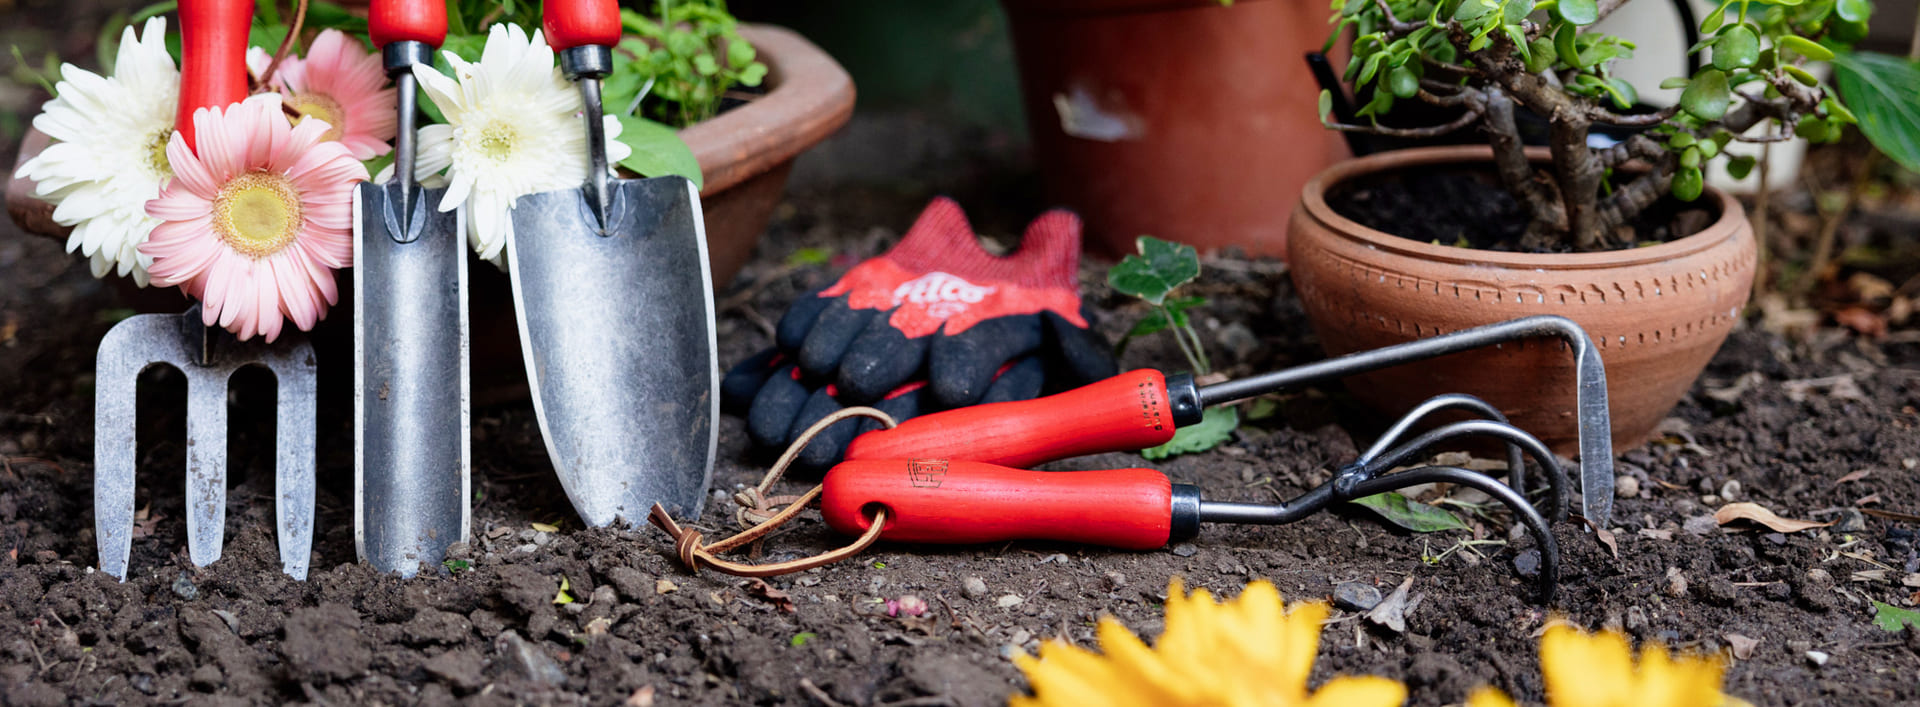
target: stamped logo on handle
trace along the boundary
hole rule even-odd
[[[949,467],[949,461],[945,459],[911,459],[907,461],[909,481],[913,487],[936,489],[940,487],[945,480]]]

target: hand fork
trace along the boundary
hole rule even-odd
[[[203,325],[198,304],[181,315],[150,314],[133,316],[113,326],[99,345],[96,373],[95,494],[96,536],[101,571],[125,581],[134,526],[136,446],[136,383],[142,372],[155,365],[171,365],[187,378],[186,497],[189,557],[196,566],[207,566],[221,557],[225,521],[228,381],[238,369],[257,364],[271,371],[277,382],[275,514],[283,572],[300,581],[306,577],[311,549],[315,487],[315,361],[310,345],[298,334],[286,333],[274,344],[241,342],[225,331]]]

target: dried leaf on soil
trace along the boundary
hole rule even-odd
[[[1396,491],[1356,499],[1352,502],[1372,510],[1391,523],[1411,531],[1424,533],[1451,530],[1470,530],[1468,526],[1457,517],[1447,511],[1411,500]]]
[[[748,582],[743,585],[749,595],[775,605],[780,610],[786,613],[797,613],[797,607],[792,599],[790,594],[773,586],[759,578],[750,578]]]
[[[1860,480],[1866,478],[1871,472],[1867,469],[1861,469],[1849,473],[1837,479],[1836,483],[1846,483]]]
[[[1407,596],[1415,578],[1409,576],[1387,597],[1366,614],[1366,618],[1374,623],[1382,625],[1397,633],[1403,633],[1406,629],[1406,615],[1410,613],[1417,607],[1424,595],[1418,595],[1411,599]]]
[[[1875,614],[1873,621],[1876,626],[1888,632],[1899,632],[1903,625],[1913,626],[1916,630],[1920,630],[1920,611],[1905,609],[1874,600]]]
[[[1723,636],[1728,642],[1734,657],[1740,660],[1749,660],[1761,640],[1736,633],[1728,633]]]
[[[1811,521],[1782,518],[1769,509],[1754,503],[1742,502],[1724,505],[1713,516],[1720,525],[1726,525],[1737,520],[1746,520],[1758,523],[1777,532],[1790,533],[1833,525],[1832,521],[1823,523]]]

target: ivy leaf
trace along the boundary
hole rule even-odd
[[[1182,454],[1197,453],[1209,450],[1228,440],[1239,425],[1239,416],[1236,408],[1229,405],[1204,409],[1202,421],[1196,424],[1179,428],[1173,438],[1164,444],[1143,450],[1142,456],[1150,460],[1159,460]]]
[[[1598,9],[1596,0],[1561,0],[1557,6],[1556,11],[1562,19],[1576,26],[1582,26],[1594,23],[1598,20]]]
[[[657,122],[636,116],[618,115],[622,130],[617,139],[631,149],[631,154],[618,164],[645,177],[676,175],[690,179],[697,189],[704,184],[699,164],[690,149],[672,128]]]
[[[1737,25],[1727,30],[1713,47],[1712,56],[1713,67],[1723,70],[1730,70],[1753,65],[1758,58],[1759,48],[1759,40],[1752,30],[1744,25]]]
[[[1726,74],[1718,69],[1706,69],[1695,76],[1681,96],[1680,103],[1684,111],[1704,121],[1714,121],[1719,119],[1726,113],[1730,100],[1730,92]]]
[[[1834,61],[1836,85],[1846,97],[1861,131],[1875,147],[1910,171],[1920,172],[1920,94],[1913,87],[1920,84],[1920,63],[1880,53],[1859,52],[1840,55]]]
[[[1352,502],[1368,508],[1392,524],[1414,532],[1426,533],[1450,530],[1471,530],[1468,526],[1453,514],[1436,507],[1410,500],[1398,492],[1387,492],[1357,499]]]
[[[1897,633],[1902,630],[1903,624],[1913,626],[1916,630],[1920,630],[1920,611],[1900,608],[1880,601],[1874,601],[1875,613],[1873,621],[1874,625],[1885,631]]]
[[[1142,236],[1137,239],[1139,254],[1128,256],[1108,271],[1108,284],[1115,290],[1141,299],[1155,305],[1162,305],[1168,293],[1177,287],[1198,277],[1200,269],[1197,251],[1190,245],[1172,243],[1149,236]]]

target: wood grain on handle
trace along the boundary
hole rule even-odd
[[[248,76],[245,61],[249,26],[252,19],[253,3],[248,0],[179,0],[182,50],[181,92],[176,115],[176,129],[182,133],[190,147],[196,146],[191,116],[200,108],[224,108],[244,100],[248,94]]]

